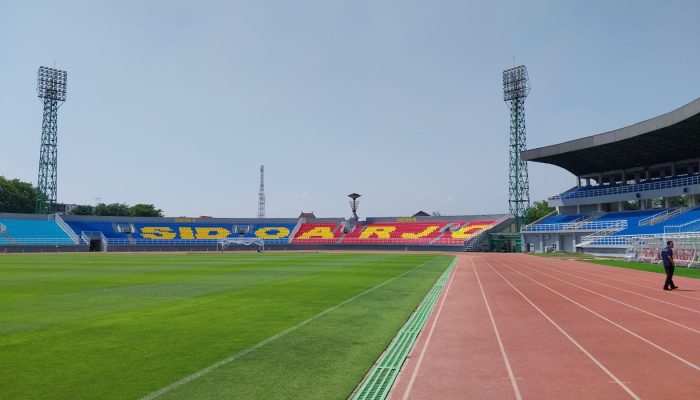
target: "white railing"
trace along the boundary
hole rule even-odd
[[[290,233],[287,239],[287,243],[291,243],[293,239],[296,235],[301,226],[307,221],[304,218],[302,223],[302,219],[300,219],[297,223],[293,229]]]
[[[695,176],[680,178],[675,178],[637,184],[613,186],[604,188],[592,189],[585,189],[573,188],[568,191],[550,198],[550,200],[559,200],[575,198],[612,195],[662,189],[680,187],[700,184],[700,176],[696,175]]]
[[[56,214],[55,216],[55,220],[56,222],[67,235],[69,235],[75,244],[79,244],[80,243],[80,239],[77,235],[65,222],[60,216],[61,215]]]
[[[81,238],[82,242],[86,244],[90,244],[90,240],[93,239],[97,239],[102,241],[103,243],[107,243],[107,239],[104,235],[102,231],[82,231],[81,234]]]
[[[668,234],[688,232],[693,232],[700,231],[700,219],[695,219],[697,220],[690,221],[684,224],[678,225],[670,225],[664,227],[664,235]]]
[[[522,231],[527,232],[559,231],[597,231],[611,229],[615,229],[619,230],[627,228],[628,224],[627,220],[595,221],[586,220],[587,221],[551,224],[541,224],[523,227]]]
[[[638,226],[642,226],[653,225],[664,220],[671,218],[679,214],[678,211],[683,209],[679,209],[672,212],[668,211],[670,210],[665,210],[658,213],[642,219],[638,222]]]
[[[554,210],[546,215],[531,223],[526,225],[521,228],[521,231],[527,230],[527,228],[539,224],[539,221],[542,221],[548,218],[553,215],[557,214],[558,210]],[[574,222],[580,220],[580,218],[573,221],[568,221],[570,222]]]
[[[12,239],[0,238],[0,245],[47,245],[51,246],[56,245],[75,245],[72,239],[68,238],[69,237],[63,238],[19,238],[13,237]],[[3,239],[7,241],[7,243],[3,243]]]
[[[588,239],[584,238],[581,243],[576,246],[593,246],[598,247],[615,246],[613,247],[627,246],[631,245],[630,237],[626,236],[609,235],[605,236],[601,236]]]
[[[627,228],[627,220],[622,220],[620,221],[609,221],[611,222],[615,222],[618,224],[613,224],[608,227],[595,232],[589,235],[583,237],[581,241],[577,246],[584,246],[601,243],[602,240],[604,242],[609,239],[614,241],[616,237],[623,237],[621,236],[611,236],[615,233],[623,229]]]

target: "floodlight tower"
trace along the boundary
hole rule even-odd
[[[258,215],[257,213],[258,218],[265,218],[265,205],[264,182],[264,165],[260,165],[260,181],[259,194],[258,211]]]
[[[352,219],[356,221],[360,219],[359,218],[357,214],[357,209],[359,205],[359,201],[357,199],[362,196],[361,195],[356,193],[352,193],[347,196],[351,198],[350,203],[351,208],[352,212]]]
[[[38,189],[35,212],[39,214],[56,212],[57,184],[57,113],[60,106],[66,99],[67,71],[41,66],[38,71],[37,84],[37,94],[43,104],[43,117],[38,180]]]
[[[503,70],[503,79],[504,101],[508,103],[510,110],[510,142],[509,151],[510,155],[509,168],[509,203],[510,213],[516,217],[516,227],[519,232],[526,208],[530,206],[528,171],[526,162],[521,159],[521,153],[526,147],[526,136],[524,103],[530,89],[527,70],[525,65]]]

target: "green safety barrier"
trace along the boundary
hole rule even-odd
[[[386,398],[400,370],[430,314],[448,280],[457,260],[456,257],[428,293],[414,312],[395,337],[368,375],[365,380],[352,398],[354,400],[382,400]]]

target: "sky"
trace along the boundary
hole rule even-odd
[[[408,216],[420,210],[446,215],[508,213],[508,167],[509,111],[502,94],[502,71],[515,65],[526,64],[532,87],[525,104],[528,148],[540,147],[620,128],[672,110],[700,97],[700,1],[680,1],[348,1],[12,1],[0,0],[0,175],[37,184],[42,107],[36,96],[36,73],[40,64],[68,70],[68,97],[58,116],[58,201],[68,203],[153,203],[168,216],[256,217],[260,164],[265,164],[266,217],[295,217],[304,210],[320,217],[349,217],[348,193],[361,193],[359,216]],[[529,163],[530,197],[535,202],[575,185],[575,176],[552,165]]]

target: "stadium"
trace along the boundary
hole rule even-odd
[[[366,217],[358,203],[373,196],[350,185],[337,198],[350,216],[306,213],[268,217],[265,166],[260,166],[256,216],[164,216],[150,203],[148,213],[96,212],[109,206],[96,200],[95,206],[58,202],[58,128],[68,96],[68,71],[40,65],[35,89],[42,107],[41,134],[37,187],[0,176],[0,399],[345,399],[360,400],[567,399],[700,399],[700,116],[700,97],[671,111],[659,109],[646,120],[598,134],[594,122],[577,124],[589,134],[535,148],[527,147],[525,104],[531,89],[527,67],[515,65],[498,70],[502,81],[494,85],[501,111],[500,133],[509,143],[496,151],[508,155],[508,175],[495,179],[492,153],[482,132],[469,137],[469,147],[459,150],[458,168],[451,167],[448,148],[462,146],[457,139],[434,134],[438,151],[423,148],[417,168],[427,175],[409,176],[411,194],[431,185],[468,186],[469,197],[497,198],[500,212],[474,210],[468,200],[455,206],[458,212],[412,212],[404,216],[401,191],[380,199],[391,212]],[[157,155],[179,162],[192,155],[185,142],[148,149],[149,158],[133,161],[111,140],[99,146],[98,164],[77,160],[85,183],[115,186],[117,192],[130,193],[137,184],[154,185],[145,195],[158,199],[161,176],[144,172]],[[268,155],[283,147],[282,181],[299,174],[305,157],[327,153],[351,176],[353,163],[376,152],[392,162],[404,142],[369,145],[364,149],[287,148],[283,141],[245,134],[227,160],[211,161],[210,169],[225,169],[223,176],[241,178],[243,154]],[[548,180],[556,174],[571,174],[576,180],[542,202],[531,202],[530,179]],[[380,181],[391,190],[409,169],[398,161],[395,173],[362,175],[357,181]],[[201,193],[221,182],[197,175],[200,195],[193,209],[205,210],[215,196]],[[94,177],[108,170],[127,171],[126,164],[139,164],[138,174],[114,182]],[[477,177],[506,186],[507,193],[486,193]],[[82,92],[82,106],[69,112],[84,115],[90,102],[105,101]],[[180,192],[195,191],[193,180],[174,176]],[[206,161],[216,144],[194,137]],[[560,126],[561,121],[546,111],[534,120]],[[320,177],[303,175],[302,180],[323,187]],[[531,167],[547,167],[542,177],[528,172]],[[281,96],[285,107],[304,102]],[[429,206],[448,203],[434,195]],[[195,119],[196,110],[178,121]],[[177,91],[187,86],[183,73]],[[61,191],[62,200],[78,195]],[[254,68],[269,64],[255,59]],[[663,278],[675,281],[669,289]]]
[[[557,208],[556,212],[523,228],[523,240],[534,251],[577,251],[650,261],[658,261],[666,240],[675,240],[678,251],[677,261],[685,265],[695,265],[700,226],[700,179],[700,162],[697,135],[700,130],[700,98],[677,109],[639,123],[612,131],[567,142],[525,151],[523,155],[524,160],[551,164],[565,169],[576,176],[576,186],[548,199],[550,205]]]

